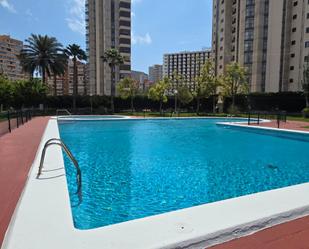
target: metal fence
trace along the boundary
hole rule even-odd
[[[9,132],[12,132],[12,130],[18,128],[26,123],[32,119],[33,115],[33,111],[31,110],[16,110],[12,111],[11,110],[4,112],[0,113],[0,135],[2,135]]]
[[[262,112],[256,111],[254,112],[249,112],[248,115],[248,125],[254,124],[258,124],[259,125],[261,121],[261,119],[267,119],[276,120],[277,126],[278,130],[279,129],[282,122],[286,123],[287,121],[287,114],[285,111],[271,112]]]

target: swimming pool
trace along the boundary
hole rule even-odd
[[[275,133],[266,135],[251,133],[244,130],[227,129],[215,124],[227,119],[181,119],[155,120],[148,120],[94,121],[67,123],[59,122],[60,136],[69,147],[78,160],[82,170],[83,178],[83,201],[80,206],[76,206],[77,201],[74,169],[69,160],[65,157],[66,172],[74,222],[77,229],[91,229],[153,215],[259,192],[309,182],[309,159],[306,152],[309,148],[309,143],[299,139],[277,137]]]

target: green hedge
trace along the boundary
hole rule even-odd
[[[302,93],[292,93],[286,92],[284,93],[261,94],[239,95],[236,98],[236,104],[239,110],[244,112],[248,110],[250,105],[251,110],[269,111],[276,110],[283,110],[292,113],[299,113],[305,108],[305,101]],[[52,96],[36,97],[32,96],[32,98],[19,98],[10,102],[11,106],[18,109],[22,106],[26,108],[29,107],[36,107],[42,102],[46,108],[60,109],[65,108],[71,109],[72,105],[72,96],[58,96],[56,97]],[[92,105],[94,109],[103,109],[108,110],[110,107],[110,97],[106,96],[77,96],[77,108],[89,108],[91,105],[91,98],[92,100]],[[140,111],[143,109],[150,109],[157,112],[159,108],[159,103],[151,100],[146,96],[137,96],[134,101],[135,110]],[[130,101],[115,97],[115,103],[116,111],[130,110]],[[201,101],[201,112],[212,112],[212,97]],[[189,104],[180,106],[181,109],[185,109],[189,111],[195,111],[196,107],[196,101],[194,100]],[[163,105],[164,109],[174,109],[174,98],[169,98],[168,102]],[[224,105],[224,111],[226,112],[231,103],[231,98],[225,98]]]

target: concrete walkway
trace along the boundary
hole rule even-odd
[[[2,244],[4,236],[15,208],[22,192],[27,179],[28,172],[32,165],[42,136],[48,121],[50,117],[40,117],[35,118],[19,128],[14,130],[10,133],[4,135],[0,137],[0,245]]]

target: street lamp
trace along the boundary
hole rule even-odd
[[[90,100],[91,110],[91,114],[93,114],[93,105],[92,98],[93,94],[91,92],[90,95]]]
[[[173,112],[177,113],[177,104],[178,90],[176,89],[174,90],[175,102],[175,111]]]

